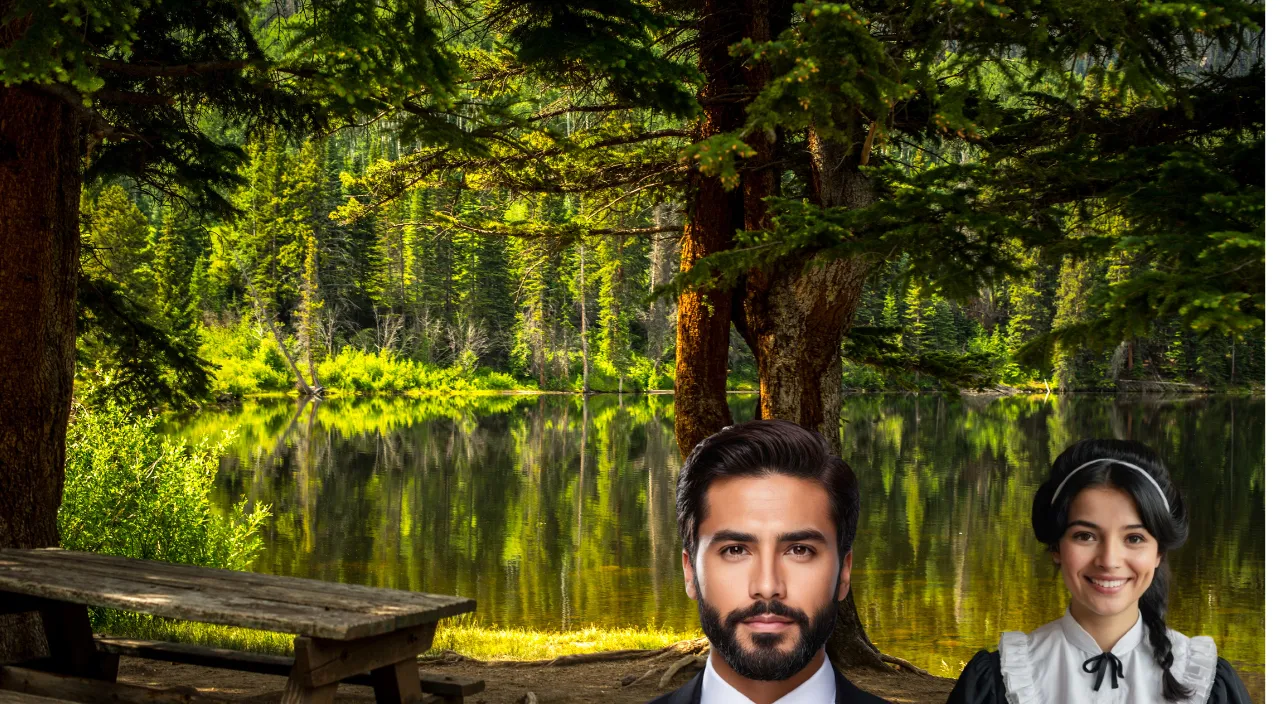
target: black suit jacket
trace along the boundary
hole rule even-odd
[[[838,669],[833,668],[836,682],[836,704],[889,704],[886,700],[861,690],[844,677]],[[652,700],[649,704],[700,704],[703,674],[704,670],[699,670],[695,677],[678,689]]]

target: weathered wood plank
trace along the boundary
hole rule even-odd
[[[67,566],[78,571],[93,570],[99,567],[107,572],[95,572],[106,576],[131,579],[140,577],[165,583],[166,578],[179,580],[181,584],[214,586],[224,590],[230,589],[257,595],[264,588],[271,594],[285,594],[291,596],[291,602],[347,610],[377,609],[382,610],[395,606],[411,609],[434,609],[442,604],[469,600],[464,597],[432,594],[379,587],[331,582],[320,580],[263,574],[70,551],[53,548],[26,550],[0,549],[0,560],[12,554],[19,559],[40,561],[44,564]]]
[[[11,666],[0,666],[0,689],[41,697],[78,702],[109,702],[113,704],[226,704],[231,701],[202,694],[190,687],[180,687],[161,689],[116,683],[107,683],[97,680],[69,676]]]
[[[468,598],[259,574],[52,549],[22,550],[0,550],[0,589],[39,595],[39,582],[43,580],[64,583],[59,571],[138,583],[136,591],[165,590],[172,594],[203,592],[223,600],[249,600],[270,611],[272,602],[293,607],[312,607],[318,612],[353,613],[353,632],[343,636],[331,632],[315,633],[278,629],[318,637],[354,638],[382,633],[475,610],[475,601]],[[86,598],[94,595],[91,586]]]
[[[122,656],[196,665],[283,676],[288,676],[293,666],[293,657],[271,655],[207,647],[189,644],[119,638],[101,637],[96,640],[100,650]],[[485,689],[484,680],[432,673],[418,673],[418,679],[423,692],[447,698],[459,698],[480,693]],[[362,673],[341,680],[343,684],[372,685],[371,675]]]
[[[121,656],[183,664],[220,668],[269,675],[288,676],[293,666],[293,658],[288,656],[261,654],[229,649],[205,647],[191,644],[107,637],[100,637],[96,639],[99,651]]]
[[[354,675],[370,672],[380,667],[413,658],[430,648],[436,625],[432,623],[387,634],[355,640],[339,641],[301,636],[295,639],[295,659],[294,674],[305,672],[305,683],[313,687],[337,682]]]
[[[368,600],[353,600],[340,595],[316,596],[304,599],[290,589],[263,586],[231,589],[219,584],[216,577],[187,578],[161,575],[137,574],[123,578],[138,583],[137,591],[150,591],[160,588],[176,590],[180,593],[198,593],[211,595],[220,600],[238,599],[264,603],[269,610],[275,604],[282,604],[290,608],[311,608],[337,619],[340,614],[349,613],[355,624],[365,623],[370,616],[390,622],[394,629],[416,625],[430,618],[430,611],[420,606],[389,604],[378,605]],[[117,571],[88,567],[76,570],[82,577],[122,579]]]
[[[343,602],[340,596],[329,606],[299,604],[289,599],[291,582],[307,582],[310,589],[359,586],[258,575],[255,587],[243,582],[244,573],[119,558],[132,566],[129,570],[87,567],[77,558],[67,558],[64,551],[44,551],[0,550],[0,590],[67,602],[112,607],[175,618],[342,640],[376,635],[474,610],[475,601],[465,598],[362,587],[360,597],[370,603],[373,596],[386,596],[389,602],[399,602],[404,606],[385,605],[386,613],[373,613],[337,608]],[[175,572],[148,582],[146,575],[154,567],[187,570],[194,578],[187,583],[174,578]],[[224,575],[240,576],[242,588],[230,587],[219,580]],[[403,603],[407,593],[418,603],[411,606]],[[64,556],[50,557],[53,552],[63,552]]]
[[[321,633],[340,639],[388,628],[374,617],[366,624],[352,623],[352,614],[326,612],[315,609],[235,597],[223,598],[197,591],[154,586],[148,589],[136,582],[100,577],[88,582],[71,574],[31,574],[26,586],[30,593],[57,601],[110,607],[181,619],[291,633]],[[26,567],[4,570],[0,578],[0,588],[13,589],[13,582],[5,579],[21,577]]]

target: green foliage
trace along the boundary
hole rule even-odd
[[[81,255],[81,276],[78,288],[77,391],[80,397],[95,403],[110,401],[138,410],[167,406],[185,406],[199,401],[209,392],[210,372],[207,362],[199,357],[192,302],[184,284],[192,275],[187,265],[199,246],[199,229],[178,215],[167,212],[163,227],[156,232],[122,186],[105,187],[94,199],[87,193],[82,204],[84,246]]]
[[[847,335],[842,348],[842,357],[855,364],[873,367],[880,374],[872,376],[861,370],[855,371],[852,383],[869,383],[861,389],[882,389],[886,376],[901,388],[916,390],[921,389],[920,376],[924,375],[928,381],[939,384],[944,390],[955,391],[962,388],[979,390],[989,388],[995,384],[996,356],[984,350],[976,350],[963,354],[944,349],[920,349],[913,351],[895,343],[894,338],[903,333],[900,328],[870,327],[853,327]]]
[[[517,390],[527,387],[510,375],[481,368],[468,372],[458,367],[436,368],[412,360],[396,359],[386,352],[374,353],[364,352],[347,347],[318,365],[320,380],[326,388],[361,393],[406,392],[410,391],[447,393],[472,391]]]
[[[211,501],[213,482],[226,441],[212,444],[203,441],[193,446],[157,434],[157,418],[132,416],[114,405],[93,408],[77,405],[68,431],[66,481],[57,520],[64,548],[114,555],[239,570],[247,569],[263,545],[257,531],[269,514],[266,507],[250,507],[246,500],[235,506],[230,516],[219,511]]]
[[[622,103],[650,107],[684,117],[692,116],[697,106],[691,90],[672,90],[673,85],[690,82],[694,77],[692,70],[661,55],[654,43],[655,36],[670,31],[677,23],[676,18],[659,13],[646,4],[629,0],[592,0],[570,3],[539,0],[534,2],[498,2],[496,15],[509,31],[509,40],[515,49],[515,58],[542,76],[554,79],[564,75],[584,72],[603,76],[603,92]]]
[[[0,83],[29,86],[64,99],[80,111],[95,138],[104,142],[91,152],[87,179],[124,175],[174,195],[180,187],[200,208],[231,212],[223,190],[240,182],[236,170],[243,152],[223,137],[225,132],[257,132],[269,127],[297,135],[391,105],[446,106],[451,102],[456,63],[441,47],[438,24],[422,3],[357,0],[316,0],[283,7],[233,0],[204,3],[77,0],[59,4],[21,0],[9,4],[0,24],[25,28],[0,48]]]
[[[1241,0],[1210,4],[1018,0],[872,6],[809,1],[728,53],[755,79],[742,128],[708,135],[698,121],[693,50],[707,40],[691,6],[626,2],[555,3],[506,0],[447,11],[411,2],[325,1],[272,9],[224,1],[186,13],[170,2],[102,8],[84,0],[0,52],[0,79],[72,97],[94,128],[89,176],[130,175],[129,188],[93,185],[87,192],[86,278],[78,393],[148,407],[185,405],[209,395],[286,391],[296,384],[269,327],[278,329],[302,371],[330,377],[338,391],[491,388],[485,368],[544,389],[580,389],[584,365],[596,391],[669,387],[673,349],[669,323],[653,327],[646,293],[669,294],[683,285],[736,286],[748,272],[856,257],[873,266],[856,317],[861,327],[886,328],[871,357],[851,351],[845,381],[856,388],[914,388],[988,382],[1027,387],[1050,375],[1069,388],[1114,386],[1111,353],[1126,339],[1139,351],[1121,376],[1227,384],[1260,380],[1263,297],[1261,62],[1255,43],[1261,7]],[[729,190],[767,144],[778,175],[762,230],[739,232],[733,248],[705,258],[673,279],[656,273],[655,238],[677,237],[681,209],[698,207],[687,187],[690,169],[715,177]],[[838,146],[831,155],[869,202],[832,202],[811,162],[816,137]],[[754,359],[740,344],[729,358],[731,387],[754,388]],[[1111,282],[1082,265],[1111,259],[1124,260],[1130,274]],[[156,204],[156,190],[186,198],[197,210]],[[62,56],[47,42],[77,27]],[[989,377],[967,364],[990,356]]]
[[[202,330],[201,354],[216,368],[211,388],[213,395],[238,397],[254,393],[290,390],[293,382],[287,367],[287,363],[272,340],[254,330],[247,313],[236,325],[228,327],[207,327]]]
[[[270,515],[268,506],[251,506],[246,498],[225,512],[214,502],[213,489],[219,461],[232,437],[229,431],[220,442],[210,444],[205,438],[193,445],[159,434],[157,417],[132,415],[111,403],[94,408],[76,403],[68,430],[64,488],[57,518],[62,547],[73,550],[234,570],[247,570],[263,547],[259,531]],[[135,636],[169,621],[138,614],[95,608],[89,610],[94,629]]]

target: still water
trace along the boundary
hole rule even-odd
[[[184,420],[172,432],[194,439],[235,429],[217,477],[218,500],[229,508],[242,497],[272,505],[257,571],[474,597],[478,623],[546,629],[653,624],[680,630],[698,629],[696,606],[683,594],[673,492],[680,459],[674,442],[672,396],[593,396],[585,409],[577,396],[495,396],[434,399],[377,398],[329,400],[301,406],[293,400],[250,401],[234,411],[212,411]],[[1263,400],[1219,397],[1164,399],[1088,395],[996,398],[858,395],[845,402],[842,451],[861,481],[863,509],[854,548],[853,591],[868,633],[882,650],[951,677],[978,648],[993,648],[1001,630],[1030,630],[1063,614],[1069,596],[1028,524],[1032,497],[1054,456],[1071,443],[1086,437],[1136,438],[1157,450],[1188,497],[1192,516],[1190,541],[1170,558],[1174,579],[1169,625],[1185,633],[1213,635],[1222,654],[1244,671],[1261,672],[1264,665]],[[755,396],[731,396],[734,418],[746,421],[754,411]]]

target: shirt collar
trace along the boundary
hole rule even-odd
[[[1064,637],[1074,646],[1084,651],[1090,656],[1101,654],[1103,651],[1092,636],[1076,621],[1068,608],[1062,621]],[[1126,655],[1141,643],[1143,635],[1143,619],[1140,612],[1137,621],[1117,642],[1110,652],[1117,657]]]
[[[836,696],[836,686],[834,670],[824,651],[822,666],[812,676],[786,695],[773,704],[834,704]],[[701,700],[704,704],[753,704],[751,700],[733,687],[718,674],[709,657],[703,673]]]

